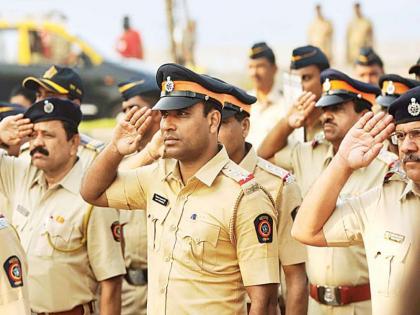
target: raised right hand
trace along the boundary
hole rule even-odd
[[[9,116],[3,119],[0,123],[0,142],[9,145],[18,145],[22,143],[23,139],[31,135],[33,131],[33,125],[28,118],[23,118],[24,116],[22,113],[17,115]]]
[[[137,107],[132,107],[127,113],[124,119],[119,122],[114,130],[112,139],[112,143],[117,150],[121,155],[128,155],[134,153],[140,149],[140,142],[145,132],[149,127],[151,123],[151,109],[144,107],[140,109]]]
[[[315,103],[316,105],[315,99],[316,97],[314,93],[307,91],[309,92],[303,92],[295,102],[289,111],[287,115],[287,119],[288,123],[291,128],[296,129],[304,126],[306,120],[315,108]]]

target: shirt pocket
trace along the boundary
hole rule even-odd
[[[217,248],[220,232],[220,227],[213,224],[201,221],[198,221],[191,224],[188,229],[180,233],[182,240],[182,246],[184,250],[184,254],[186,257],[186,262],[195,267],[197,267],[201,270],[212,272],[217,269],[218,263],[218,257]]]
[[[39,256],[51,256],[55,252],[67,253],[75,251],[80,249],[81,245],[81,234],[80,237],[76,237],[75,228],[73,223],[69,221],[65,222],[60,222],[53,218],[49,217],[44,224],[40,231],[40,240],[37,244],[35,250],[35,254]]]
[[[158,205],[152,205],[148,211],[147,217],[148,225],[147,223],[148,236],[147,234],[148,242],[148,248],[154,251],[159,251],[161,244],[164,223],[170,211],[170,208],[164,206]]]
[[[376,274],[377,284],[377,292],[379,295],[390,296],[394,295],[399,292],[401,280],[403,279],[405,270],[405,260],[410,248],[411,243],[408,239],[400,243],[384,239],[380,239],[377,243],[376,249],[373,254],[373,267],[371,270]]]

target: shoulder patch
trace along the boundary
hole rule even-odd
[[[16,256],[12,256],[8,258],[7,258],[3,265],[4,270],[9,281],[11,287],[14,288],[21,287],[23,286],[22,269],[21,263],[18,257]]]
[[[241,187],[245,194],[247,195],[251,194],[260,189],[259,186],[255,180],[253,174],[248,172],[239,166],[232,162],[228,162],[224,167],[222,171],[226,176],[232,179],[238,183]]]
[[[314,138],[311,143],[311,146],[314,148],[320,144],[324,142],[325,138],[325,136],[323,132],[316,134]]]
[[[98,152],[102,151],[103,150],[105,146],[104,142],[92,138],[84,134],[81,134],[80,137],[80,143],[82,146],[95,151]]]
[[[119,222],[117,221],[116,221],[112,223],[111,228],[112,235],[114,239],[116,242],[120,242],[121,240],[121,226]]]
[[[257,166],[269,173],[278,177],[282,178],[284,182],[289,183],[295,182],[294,181],[294,177],[291,173],[284,169],[271,163],[270,162],[259,157],[258,156],[257,162]]]
[[[272,243],[273,235],[273,220],[271,216],[267,214],[260,214],[255,218],[254,223],[255,228],[257,236],[259,243]]]

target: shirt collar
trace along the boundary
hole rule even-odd
[[[255,150],[250,143],[245,143],[246,148],[248,152],[247,153],[240,163],[239,165],[246,170],[251,173],[254,173],[256,165],[257,165],[257,158],[258,158],[256,153]]]
[[[198,170],[194,177],[209,187],[212,185],[217,176],[223,168],[229,161],[229,157],[226,150],[224,146],[220,145],[220,149],[218,153],[203,166]],[[170,178],[174,178],[182,183],[179,167],[179,161],[172,159],[168,159],[164,161],[165,169],[164,176],[162,180],[166,180]]]
[[[79,194],[81,181],[83,174],[82,163],[78,160],[69,172],[65,176],[62,180],[49,188],[61,187],[75,194]],[[38,170],[34,179],[31,184],[31,188],[32,187],[37,184],[47,188],[47,183],[43,171]]]
[[[414,185],[412,181],[413,180],[408,179],[407,182],[407,184],[403,192],[400,197],[400,200],[404,199],[410,193],[414,194],[415,196],[420,197],[420,193],[414,190]]]
[[[327,165],[329,164],[334,156],[334,154],[333,145],[331,143],[327,142],[328,148],[326,155],[325,154],[324,164]]]

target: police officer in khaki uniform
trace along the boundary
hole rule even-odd
[[[344,136],[347,132],[362,115],[370,110],[376,95],[380,93],[379,88],[355,80],[336,70],[330,69],[321,73],[321,78],[324,83],[324,94],[316,105],[324,110],[321,118],[325,134],[311,142],[296,145],[293,149],[291,155],[285,155],[281,150],[276,156],[276,165],[290,165],[304,196],[335,155]],[[348,248],[321,248],[308,246],[308,255],[307,268],[310,285],[309,314],[371,314],[369,283],[369,276],[365,252],[363,246],[355,246]],[[369,167],[358,170],[352,176],[340,194],[340,199],[344,200],[350,197],[358,195],[381,183],[395,159],[393,155],[384,150]]]
[[[382,112],[373,117],[372,113],[365,114],[348,133],[342,142],[338,151],[328,167],[322,174],[305,197],[292,229],[292,234],[299,240],[310,245],[321,246],[349,246],[357,244],[365,245],[370,272],[370,278],[372,297],[372,311],[374,315],[402,314],[409,315],[419,314],[420,291],[409,288],[415,288],[418,283],[419,260],[420,226],[420,86],[408,91],[391,104],[389,112],[393,117]],[[381,150],[383,141],[390,136],[395,127],[392,139],[398,144],[399,154],[405,173],[400,172],[387,174],[383,183],[361,195],[337,204],[340,192],[353,173],[369,166]],[[400,303],[405,300],[408,304]],[[394,118],[396,127],[392,122]]]
[[[373,47],[373,27],[371,21],[363,15],[360,4],[355,2],[354,7],[354,17],[349,23],[347,27],[346,42],[346,55],[348,64],[353,64],[357,57],[361,47]]]
[[[19,234],[23,248],[27,254],[29,267],[28,282],[31,309],[36,314],[93,314],[95,307],[95,295],[99,283],[102,291],[100,305],[102,314],[120,314],[121,277],[125,272],[120,240],[118,213],[115,209],[97,209],[83,201],[79,193],[81,179],[84,175],[83,166],[77,156],[79,141],[77,128],[82,115],[79,107],[67,100],[50,98],[34,104],[25,114],[26,119],[17,128],[23,133],[31,133],[30,146],[31,164],[26,159],[7,157],[3,153],[0,157],[0,189],[8,198],[13,210],[13,224]],[[3,131],[15,126],[3,123],[0,123],[1,142],[3,142]]]
[[[67,67],[63,67],[56,65],[52,65],[40,78],[32,77],[25,78],[22,84],[25,88],[35,91],[37,96],[36,101],[42,100],[48,97],[53,97],[70,100],[75,104],[80,106],[83,99],[84,91],[82,80],[75,70]],[[90,164],[97,155],[104,147],[104,142],[94,139],[93,139],[86,135],[80,133],[80,144],[78,154],[84,168],[90,165]],[[27,153],[28,145],[22,147],[22,151]]]
[[[285,274],[287,290],[286,314],[307,314],[307,284],[305,268],[306,248],[292,239],[290,232],[295,214],[300,204],[300,191],[291,174],[283,169],[274,165],[269,162],[258,157],[252,145],[244,141],[251,125],[249,119],[251,105],[229,95],[225,95],[224,106],[222,112],[222,123],[219,135],[219,139],[225,147],[231,159],[246,170],[254,174],[255,178],[270,194],[279,215],[278,230],[279,254],[280,262]]]
[[[0,214],[0,262],[1,266],[0,273],[0,314],[9,314],[30,315],[30,310],[27,286],[27,266],[25,254],[22,248],[16,233],[2,214]]]
[[[382,60],[371,47],[363,47],[359,49],[359,53],[355,61],[354,70],[355,78],[363,82],[375,85],[378,85],[380,76],[384,74],[384,65]]]
[[[217,144],[217,138],[223,103],[223,93],[238,94],[237,88],[210,77],[197,74],[179,65],[165,64],[157,70],[157,84],[162,87],[162,97],[153,108],[162,112],[161,129],[165,147],[165,158],[151,165],[130,171],[117,172],[117,168],[124,155],[136,150],[136,143],[141,139],[142,129],[147,127],[150,111],[133,109],[117,127],[112,141],[92,164],[84,181],[81,192],[83,197],[93,204],[130,209],[146,209],[148,220],[148,314],[215,314],[219,313],[246,314],[245,291],[251,298],[251,314],[276,314],[279,271],[277,233],[277,216],[269,196],[258,186],[252,175],[229,160],[226,150]]]
[[[258,149],[258,155],[267,160],[271,159],[280,148],[286,151],[285,145],[280,142],[283,138],[283,134],[287,132],[286,142],[294,143],[289,137],[295,129],[304,127],[304,141],[311,141],[322,129],[319,119],[321,111],[315,108],[315,102],[321,97],[322,91],[322,86],[320,80],[320,76],[321,72],[329,67],[329,62],[326,56],[319,48],[309,45],[295,48],[292,53],[290,68],[291,73],[300,77],[303,92],[290,109],[286,116],[279,120],[273,129],[268,133]],[[293,126],[292,130],[289,125]]]
[[[333,26],[331,21],[325,18],[322,12],[322,8],[319,3],[315,8],[315,19],[311,23],[309,27],[307,36],[308,40],[308,43],[312,45],[320,48],[326,55],[331,62],[332,60],[332,48],[333,30]]]
[[[387,112],[391,103],[395,101],[398,97],[406,92],[410,89],[420,85],[420,81],[405,78],[395,74],[387,74],[380,77],[379,82],[379,86],[381,89],[381,94],[376,98],[376,102],[382,111]],[[384,142],[384,147],[389,151],[397,155],[398,157],[398,147],[395,145],[389,139]]]
[[[127,271],[123,281],[122,290],[122,315],[133,315],[146,314],[147,302],[147,235],[146,231],[147,219],[145,211],[134,211],[120,210],[120,221],[124,237],[124,253]],[[151,108],[159,99],[160,95],[160,91],[153,76],[146,75],[141,77],[136,77],[119,84],[119,90],[123,99],[122,108],[123,112],[127,113],[131,108],[135,106],[139,108]],[[159,129],[160,114],[157,110],[152,113],[152,121],[151,125],[143,135],[141,147],[148,143]],[[134,155],[131,159],[138,159]],[[129,164],[124,167],[129,167]]]

